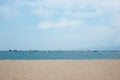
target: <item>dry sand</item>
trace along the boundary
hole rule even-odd
[[[120,60],[0,60],[0,80],[120,80]]]

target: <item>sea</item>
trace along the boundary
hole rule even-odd
[[[83,60],[98,59],[120,59],[120,51],[0,51],[0,60]]]

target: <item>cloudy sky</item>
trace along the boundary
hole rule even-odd
[[[94,49],[101,49],[105,50],[110,49],[120,49],[120,0],[0,0],[0,50],[15,49],[31,49],[48,50],[46,49],[53,50],[57,50],[61,49],[66,50],[81,49],[79,50]]]

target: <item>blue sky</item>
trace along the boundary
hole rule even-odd
[[[110,49],[114,50],[120,48],[120,0],[0,0],[0,50],[17,49],[24,49],[22,50],[28,49],[49,50],[57,50],[61,49],[66,50],[80,49],[81,50],[96,49],[105,50]]]

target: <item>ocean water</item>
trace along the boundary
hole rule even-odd
[[[32,52],[24,51],[16,51],[18,52],[13,51],[9,52],[10,51],[0,51],[0,60],[55,60],[64,59],[62,60],[67,59],[71,59],[69,60],[77,59],[75,60],[79,59],[77,60],[82,59],[87,59],[85,60],[90,59],[120,59],[120,52],[112,52],[108,51],[96,52],[88,51],[90,52],[75,51],[30,51]]]

